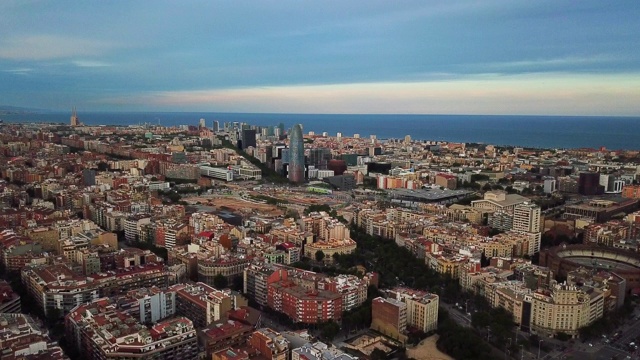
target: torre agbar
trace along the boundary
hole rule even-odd
[[[305,169],[304,145],[302,132],[302,128],[300,124],[297,124],[293,126],[290,138],[290,159],[288,175],[290,181],[297,183],[305,182]]]

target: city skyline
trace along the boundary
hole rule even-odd
[[[1,104],[59,110],[76,107],[88,110],[123,111],[135,110],[306,113],[508,114],[640,116],[640,22],[640,5],[632,1],[604,3],[598,1],[568,2],[491,1],[480,2],[409,1],[398,4],[379,1],[305,3],[290,1],[245,4],[148,2],[131,3],[8,1],[0,3],[0,85]]]

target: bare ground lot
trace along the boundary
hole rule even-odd
[[[203,205],[207,205],[214,206],[219,209],[222,208],[228,208],[235,212],[245,212],[248,210],[254,210],[272,215],[279,215],[283,214],[283,211],[275,206],[267,204],[263,204],[255,202],[246,201],[242,199],[234,197],[219,197],[215,198],[209,197],[201,197],[196,196],[187,198],[183,200],[188,201],[199,202]]]
[[[436,342],[439,336],[438,335],[434,335],[424,340],[418,345],[412,348],[407,348],[406,354],[410,358],[418,360],[455,360],[455,359],[446,354],[439,351],[436,346]]]

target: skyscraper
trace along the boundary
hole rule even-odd
[[[199,121],[199,128],[206,128],[206,120],[203,118],[202,117]]]
[[[304,145],[302,132],[302,128],[300,124],[293,125],[293,128],[290,137],[290,157],[288,175],[289,181],[296,183],[300,183],[305,180],[304,155]]]
[[[578,189],[578,193],[582,195],[601,195],[604,191],[604,187],[600,186],[600,174],[592,172],[583,172],[579,174]]]
[[[219,126],[219,121],[215,120],[213,122],[213,132],[218,132],[220,127]]]
[[[541,207],[535,204],[526,202],[525,203],[519,204],[515,206],[513,214],[513,226],[511,230],[528,235],[529,240],[529,245],[528,254],[532,255],[540,251],[541,241]]]
[[[70,125],[75,127],[80,125],[77,114],[77,111],[75,107],[73,107],[72,110],[72,114],[70,120]]]
[[[256,147],[256,130],[254,129],[243,129],[241,132],[241,149],[246,149],[249,147]]]

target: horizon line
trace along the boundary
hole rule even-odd
[[[604,114],[584,115],[550,114],[476,114],[454,113],[323,113],[277,112],[237,112],[215,111],[208,110],[204,111],[184,110],[88,110],[83,113],[120,113],[124,114],[131,113],[201,113],[227,114],[248,115],[312,115],[335,116],[459,116],[480,117],[484,116],[503,117],[554,117],[577,118],[609,117],[614,118],[640,118],[640,114],[634,115],[608,115]],[[4,115],[21,115],[51,113],[68,113],[68,110],[38,109],[7,105],[0,105],[0,112],[5,107],[12,107],[15,109],[3,111],[25,111],[21,113],[9,114]]]

